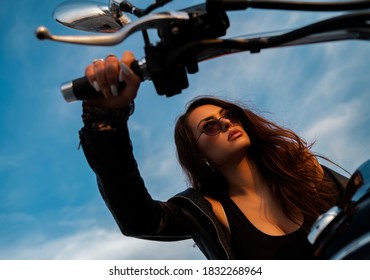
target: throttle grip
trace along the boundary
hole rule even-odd
[[[61,92],[66,102],[72,102],[80,100],[91,99],[89,98],[97,97],[102,95],[102,93],[95,90],[93,86],[89,83],[88,79],[84,76],[64,83],[61,86]],[[136,60],[132,63],[131,68],[134,73],[139,76],[142,81],[151,79],[147,75],[145,59],[138,61]],[[126,82],[119,82],[119,88],[122,88],[126,86]]]

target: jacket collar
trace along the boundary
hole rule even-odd
[[[231,245],[229,241],[229,236],[227,232],[215,215],[210,204],[199,191],[193,188],[189,188],[171,198],[170,201],[182,207],[184,213],[189,219],[192,224],[191,229],[193,227],[192,236],[197,245],[208,259],[234,259],[234,254],[231,248]]]

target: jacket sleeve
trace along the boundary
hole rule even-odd
[[[176,240],[189,238],[187,227],[181,218],[182,212],[179,207],[170,202],[162,202],[153,200],[148,192],[140,175],[133,153],[133,148],[130,139],[127,124],[127,122],[118,130],[93,131],[85,126],[80,131],[80,141],[86,158],[90,166],[95,173],[97,177],[98,186],[101,194],[118,225],[121,231],[125,235],[151,239]]]

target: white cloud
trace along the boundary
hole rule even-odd
[[[15,168],[21,166],[23,161],[29,157],[30,156],[30,152],[20,152],[14,151],[14,152],[10,154],[9,151],[6,151],[7,152],[5,155],[5,151],[2,151],[1,150],[0,157],[0,170],[4,169]]]
[[[362,130],[366,124],[362,122],[362,115],[367,106],[360,100],[353,100],[349,102],[337,104],[330,113],[320,118],[318,118],[304,130],[304,135],[306,139],[317,140],[317,141],[313,149],[327,156],[352,171],[360,165],[361,163],[369,158],[370,146],[366,138],[358,138],[361,137],[367,137],[359,131]]]
[[[205,259],[199,250],[193,246],[193,241],[169,242],[147,241],[123,236],[114,229],[106,228],[91,228],[91,229],[49,240],[39,237],[34,236],[32,240],[21,241],[15,246],[1,248],[0,259],[65,259],[77,260],[132,259]]]
[[[322,138],[331,137],[333,133],[337,131],[342,128],[349,128],[351,123],[356,119],[357,110],[359,106],[358,101],[354,101],[348,104],[343,104],[340,106],[335,106],[338,108],[332,113],[327,115],[327,116],[312,124],[310,128],[306,131],[306,135],[311,138],[317,138],[319,135],[321,139]],[[341,134],[345,135],[349,131],[343,131],[342,129]]]

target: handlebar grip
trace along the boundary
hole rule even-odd
[[[93,86],[89,83],[88,79],[84,76],[62,84],[61,87],[61,92],[66,102],[72,102],[80,100],[91,99],[89,98],[97,97],[102,95],[102,93],[95,90]],[[131,65],[132,71],[142,79],[140,80],[144,80],[143,73],[145,65],[145,61],[142,63],[136,60]],[[119,88],[122,88],[126,86],[126,82],[119,82]]]

